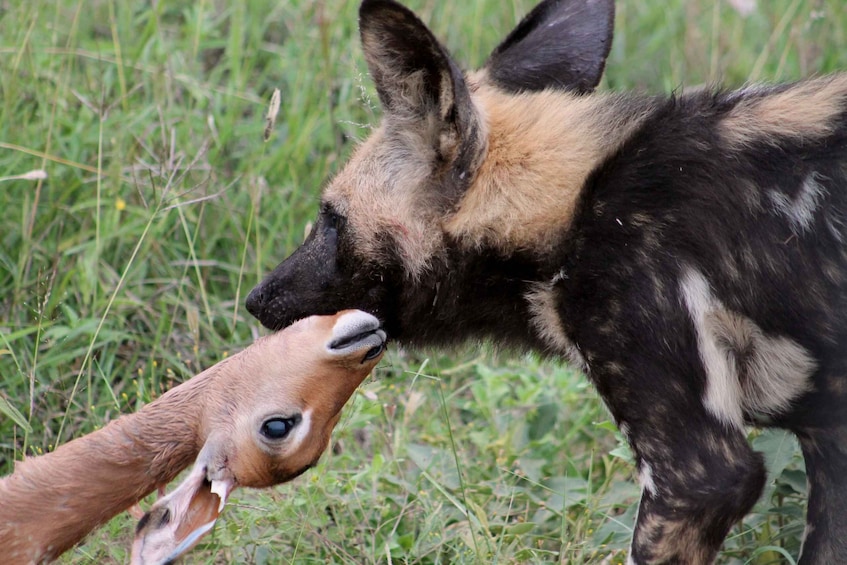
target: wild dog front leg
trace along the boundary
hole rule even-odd
[[[599,386],[634,451],[643,489],[629,560],[633,564],[707,564],[713,561],[729,529],[751,509],[760,495],[767,477],[762,457],[751,449],[742,431],[718,420],[705,407],[696,386],[670,378],[654,365],[653,371],[638,370],[632,365],[631,377],[603,378]]]
[[[741,434],[727,434],[726,430],[713,429],[688,438],[689,445],[677,445],[673,448],[655,445],[655,439],[643,439],[639,451],[650,455],[637,457],[644,488],[631,549],[631,562],[639,564],[654,563],[707,564],[712,562],[731,527],[751,509],[761,493],[766,477],[761,457],[750,449]]]

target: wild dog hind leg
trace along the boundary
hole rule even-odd
[[[847,425],[836,429],[806,430],[798,433],[806,464],[808,487],[807,525],[799,563],[803,565],[819,565],[843,562],[847,557]]]
[[[847,380],[839,369],[817,379],[816,389],[797,408],[791,416],[806,462],[806,476],[809,490],[806,517],[806,529],[799,561],[803,565],[841,563],[847,558]]]

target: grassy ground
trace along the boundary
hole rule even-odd
[[[0,473],[11,472],[13,460],[40,453],[136,408],[262,333],[242,307],[247,291],[297,244],[316,208],[318,190],[378,114],[355,36],[356,4],[339,0],[222,2],[218,0],[140,2],[92,0],[0,1],[0,288]],[[586,381],[563,366],[472,351],[446,356],[394,350],[352,401],[336,434],[336,447],[318,468],[292,484],[261,493],[240,492],[213,535],[189,556],[188,562],[310,563],[593,562],[607,556],[622,562],[638,496],[628,453]],[[784,80],[847,67],[847,15],[840,0],[766,0],[746,19],[720,0],[620,0],[614,45],[602,88],[663,91],[717,81],[736,86],[750,80]],[[802,527],[804,476],[793,443],[780,434],[750,432],[757,447],[767,453],[775,478],[755,512],[731,533],[724,563],[778,563],[796,558]],[[469,67],[480,64],[531,1],[409,2]],[[124,514],[63,558],[64,563],[124,562],[132,524]],[[282,90],[282,111],[268,143],[263,141],[264,113],[273,88]],[[34,170],[47,172],[47,180],[8,179]]]

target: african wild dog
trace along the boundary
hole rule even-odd
[[[247,309],[269,328],[281,328],[304,316],[357,307],[377,314],[393,338],[411,344],[451,344],[457,340],[484,338],[565,358],[582,367],[601,394],[636,455],[643,491],[630,557],[632,563],[707,563],[713,560],[727,532],[756,502],[765,481],[763,460],[746,442],[744,426],[751,423],[787,428],[799,436],[811,485],[802,563],[835,563],[847,556],[847,74],[734,92],[704,91],[668,97],[592,93],[602,73],[612,36],[613,0],[545,0],[496,48],[481,71],[463,73],[435,37],[410,11],[391,0],[364,0],[359,13],[364,53],[384,111],[384,120],[325,189],[318,221],[305,243],[251,292]]]

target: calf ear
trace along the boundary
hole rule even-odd
[[[421,130],[436,145],[437,153],[452,162],[452,173],[459,184],[467,184],[484,151],[484,143],[481,138],[479,118],[471,100],[463,73],[434,35],[410,10],[392,0],[363,0],[360,9],[360,34],[365,57],[382,105],[387,115],[394,118],[418,120],[429,125]],[[446,141],[448,147],[438,146]]]
[[[599,83],[612,42],[614,17],[614,0],[545,0],[531,11],[493,52],[485,66],[493,83],[510,92],[535,91],[551,88],[565,89],[579,93],[590,93]]]

